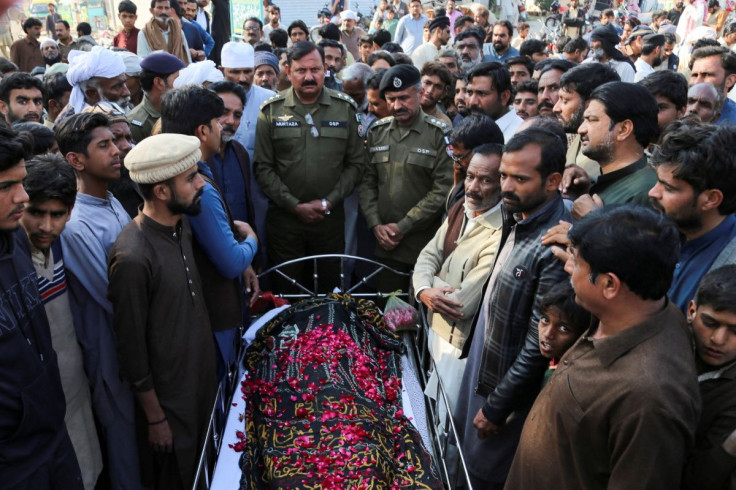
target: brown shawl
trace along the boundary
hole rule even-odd
[[[156,51],[161,50],[171,54],[183,61],[185,65],[189,65],[187,54],[184,47],[183,40],[183,35],[180,20],[172,18],[169,19],[169,28],[168,45],[164,39],[163,32],[158,25],[156,19],[152,18],[149,22],[144,25],[143,32],[151,51]]]

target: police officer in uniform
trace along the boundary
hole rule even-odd
[[[291,88],[263,102],[257,124],[254,164],[255,177],[269,201],[268,219],[266,224],[268,258],[272,265],[314,254],[343,253],[345,244],[343,201],[358,184],[362,175],[364,160],[363,145],[358,133],[357,105],[350,97],[324,87],[325,70],[324,51],[311,42],[298,42],[289,50],[285,70],[292,84]],[[320,285],[332,287],[339,284],[339,262],[319,267]],[[302,266],[295,266],[286,273],[299,280],[306,280]],[[276,285],[289,289],[287,284]],[[312,281],[303,284],[312,286]]]
[[[141,68],[140,81],[144,94],[142,102],[128,113],[127,117],[130,123],[131,134],[136,143],[151,135],[154,124],[160,117],[161,101],[164,94],[173,88],[173,82],[178,77],[179,71],[185,67],[184,63],[177,57],[165,52],[155,52],[146,56],[140,63]]]
[[[449,129],[444,123],[423,113],[420,106],[421,87],[419,70],[412,65],[401,64],[393,67],[386,72],[379,87],[392,115],[375,123],[368,132],[366,171],[359,190],[361,209],[377,240],[376,255],[379,261],[399,271],[410,271],[423,247],[427,244],[441,224],[444,201],[453,182],[452,160],[446,150],[448,141],[445,135]],[[383,292],[407,288],[408,281],[393,274],[380,274],[377,278],[377,288]]]

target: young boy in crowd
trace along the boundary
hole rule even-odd
[[[554,372],[560,359],[591,324],[591,314],[576,303],[574,290],[569,282],[562,282],[550,289],[543,298],[540,305],[541,315],[538,325],[538,332],[540,352],[545,357],[550,359],[550,365],[544,377],[543,385],[545,385]]]
[[[732,488],[736,478],[736,265],[728,265],[712,271],[705,275],[701,281],[695,299],[690,302],[687,313],[687,318],[693,332],[696,355],[696,364],[702,402],[702,414],[695,436],[695,445],[688,459],[683,480],[683,488],[690,489],[706,488],[718,490]]]

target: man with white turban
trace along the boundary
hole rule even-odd
[[[126,66],[122,58],[115,53],[101,46],[95,46],[88,52],[72,50],[69,54],[69,68],[66,75],[68,81],[73,87],[68,105],[59,116],[60,121],[73,114],[81,113],[83,109],[99,102],[108,102],[115,103],[121,106],[127,106],[130,99],[130,92],[126,84]]]
[[[212,60],[207,60],[200,62],[191,64],[179,71],[179,75],[173,83],[175,89],[185,85],[192,84],[207,86],[209,84],[224,80],[222,72],[218,70],[215,64]]]
[[[132,109],[136,106],[141,103],[143,96],[140,80],[141,70],[142,72],[141,64],[142,58],[135,54],[129,51],[119,51],[115,50],[114,52],[122,58],[125,64],[126,85],[130,93],[130,101],[127,107],[121,107],[126,110],[126,112]]]

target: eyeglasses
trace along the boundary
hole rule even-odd
[[[252,32],[256,32],[260,30],[260,28],[258,27],[244,27],[244,31]]]
[[[96,103],[94,107],[98,107],[99,108],[106,113],[111,116],[125,116],[125,111],[118,104],[114,102],[105,101],[101,101]]]
[[[448,155],[450,156],[454,163],[459,164],[463,162],[467,157],[471,155],[472,151],[473,150],[468,150],[468,151],[461,155],[455,155],[454,151],[453,151],[451,146],[448,146],[447,151]]]

